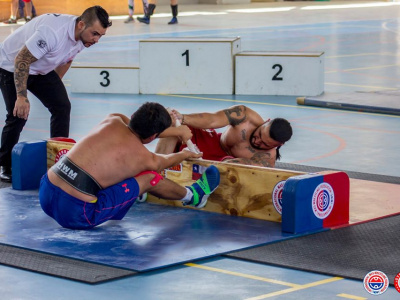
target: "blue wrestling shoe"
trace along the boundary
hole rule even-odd
[[[177,18],[175,17],[173,17],[170,22],[167,23],[170,25],[177,24],[178,22]]]
[[[201,178],[194,183],[190,186],[187,187],[192,190],[193,194],[192,199],[188,202],[182,204],[184,205],[188,205],[192,206],[196,208],[202,208],[206,205],[208,198],[213,191],[219,186],[220,180],[220,175],[219,171],[216,167],[212,165],[212,166],[208,167],[202,175]]]
[[[137,17],[137,20],[142,23],[149,24],[150,22],[150,18],[147,16],[143,16],[145,17]]]

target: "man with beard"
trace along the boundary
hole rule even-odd
[[[0,86],[7,110],[6,121],[2,132],[0,152],[0,180],[10,182],[12,178],[11,169],[11,155],[12,149],[18,142],[20,134],[28,118],[30,110],[30,104],[28,97],[27,90],[33,93],[51,113],[50,132],[51,137],[68,137],[69,133],[71,105],[62,79],[76,55],[86,47],[87,48],[97,43],[111,25],[108,14],[101,6],[94,6],[85,10],[80,17],[60,14],[45,14],[34,19],[18,29],[9,36],[5,40],[0,46]]]
[[[292,137],[292,128],[289,122],[285,119],[281,118],[269,119],[265,121],[257,112],[243,105],[238,105],[212,113],[181,114],[175,110],[171,111],[173,118],[179,120],[182,125],[182,130],[187,126],[191,129],[193,134],[192,141],[199,149],[203,154],[204,159],[267,167],[274,167],[276,160],[280,159],[279,148]],[[184,147],[178,137],[168,137],[159,140],[155,152],[165,154],[175,152]],[[218,133],[213,129],[226,127],[225,131]]]

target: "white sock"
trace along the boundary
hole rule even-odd
[[[193,194],[192,190],[190,188],[186,187],[186,192],[187,190],[185,197],[181,199],[181,201],[187,203],[185,202],[190,202],[192,198]]]
[[[129,16],[132,16],[134,11],[134,0],[128,0],[128,6],[129,12]]]

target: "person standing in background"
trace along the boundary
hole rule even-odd
[[[25,21],[28,22],[34,17],[36,16],[36,12],[31,1],[32,0],[12,0],[11,5],[11,12],[9,20],[5,21],[4,24],[16,24],[17,22],[17,14],[19,10],[19,12],[20,18],[24,18],[25,15],[24,10],[25,5],[26,7],[26,14]]]
[[[147,13],[145,10],[145,16],[143,17],[139,17],[137,18],[139,22],[147,24],[150,24],[150,19],[151,15],[153,15],[156,5],[156,0],[151,0],[155,3],[151,3],[148,5],[148,9]],[[168,24],[170,25],[177,24],[178,22],[177,16],[178,14],[178,0],[171,0],[170,3],[172,14],[172,18]]]
[[[33,4],[33,1],[21,0],[19,0],[19,7],[18,5],[19,17],[21,18],[25,18],[25,21],[28,22],[33,18],[37,16],[37,14],[35,8]],[[24,9],[26,5],[26,18],[25,15]],[[24,4],[27,3],[27,5]],[[30,9],[29,7],[30,5]]]
[[[2,23],[6,24],[16,24],[17,22],[17,16],[18,4],[18,0],[12,0],[11,3],[11,11],[10,18],[6,21]]]
[[[134,15],[134,0],[128,0],[128,11],[129,15],[127,19],[123,22],[126,23],[134,22],[133,13]],[[146,0],[142,0],[143,4],[143,8],[145,15],[148,9],[148,1]]]

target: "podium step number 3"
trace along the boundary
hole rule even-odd
[[[72,66],[70,71],[71,73],[71,91],[75,93],[111,93],[134,94],[139,94],[139,67],[123,67],[115,66],[111,67],[79,66]]]

